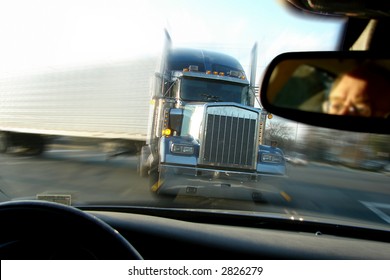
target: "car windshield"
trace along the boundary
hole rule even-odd
[[[295,51],[329,51],[338,49],[346,22],[343,18],[310,16],[290,10],[278,1],[182,1],[176,0],[120,1],[86,0],[87,1],[6,1],[0,5],[0,120],[0,197],[2,201],[29,199],[44,199],[77,206],[158,207],[173,209],[199,209],[246,215],[273,216],[297,221],[322,219],[333,224],[357,224],[369,227],[390,228],[390,160],[389,135],[347,132],[310,126],[280,118],[263,110],[259,98],[263,74],[269,62],[280,53]],[[166,69],[176,49],[184,50],[175,59],[175,63],[186,65],[187,69]],[[237,69],[237,62],[245,72],[228,70]],[[209,65],[222,65],[217,70]],[[172,56],[165,55],[168,49]]]

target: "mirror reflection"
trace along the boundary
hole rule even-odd
[[[390,118],[390,60],[376,60],[346,59],[291,59],[280,62],[274,69],[270,78],[266,93],[267,100],[274,106],[306,111],[319,112],[337,115],[347,115],[363,117],[369,117]]]

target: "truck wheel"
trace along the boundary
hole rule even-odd
[[[0,132],[0,153],[6,153],[9,147],[9,138],[7,134],[8,133]]]
[[[39,155],[43,154],[44,150],[45,152],[45,147],[44,145],[41,145],[34,147],[32,151],[31,149],[31,155],[39,156]]]
[[[138,174],[142,177],[147,177],[149,174],[149,164],[150,160],[149,157],[151,156],[150,147],[148,146],[143,146],[141,149],[138,159],[137,170]]]
[[[27,153],[31,155],[37,156],[42,154],[45,150],[45,141],[43,137],[41,136],[33,136],[28,138],[29,142],[27,145],[28,150]]]
[[[150,188],[153,197],[157,200],[158,200],[158,203],[162,203],[161,205],[164,207],[168,207],[172,205],[176,198],[176,194],[173,194],[161,193],[160,189],[161,185],[159,184],[163,184],[162,180],[160,180],[160,173],[158,170],[158,166],[154,167],[156,168],[151,168],[149,176],[149,180]]]
[[[144,165],[140,154],[138,157],[137,169],[137,173],[142,177],[146,177],[150,174],[149,173],[147,166]]]
[[[153,193],[157,193],[157,191],[159,187],[160,182],[159,178],[160,176],[158,169],[158,165],[153,165],[150,170],[149,177],[149,184],[150,188]]]

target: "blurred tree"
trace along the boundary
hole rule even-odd
[[[289,124],[286,122],[281,121],[277,120],[270,120],[272,121],[267,121],[267,125],[264,133],[264,137],[265,139],[264,144],[269,145],[271,145],[271,141],[277,141],[277,146],[286,152],[289,151],[294,144],[295,131],[293,127]]]

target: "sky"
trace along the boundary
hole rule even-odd
[[[282,6],[279,0],[242,0],[238,1],[228,0],[199,0],[195,1],[179,0],[144,0],[140,1],[126,0],[0,0],[0,73],[47,67],[60,67],[68,65],[103,63],[129,59],[152,53],[160,53],[163,40],[163,29],[167,29],[171,35],[174,47],[193,47],[220,51],[237,57],[245,68],[249,69],[251,48],[257,41],[258,47],[258,68],[260,73],[274,56],[285,51],[298,50],[334,50],[340,24],[340,20],[334,21],[324,19],[314,22],[311,17],[299,18]]]
[[[162,50],[165,28],[172,38],[173,47],[185,47],[200,48],[227,53],[237,58],[241,62],[249,77],[250,53],[254,43],[258,44],[258,57],[256,82],[259,86],[265,68],[272,58],[281,53],[289,51],[320,50],[334,50],[343,20],[322,17],[304,16],[301,12],[299,17],[278,0],[141,0],[0,0],[0,76],[20,72],[80,67],[87,65],[107,64],[152,54],[159,54]]]

